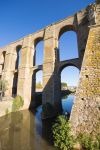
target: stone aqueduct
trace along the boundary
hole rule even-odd
[[[29,108],[31,98],[34,102],[35,94],[35,75],[38,70],[43,70],[43,86],[42,103],[44,104],[47,102],[51,103],[59,112],[60,108],[60,71],[66,66],[75,66],[81,70],[80,77],[80,81],[77,89],[76,96],[75,104],[74,104],[70,119],[72,126],[74,130],[74,133],[82,131],[87,131],[92,132],[98,121],[98,117],[97,114],[100,113],[97,105],[100,101],[100,15],[100,4],[96,3],[98,4],[93,4],[88,6],[87,8],[83,10],[78,12],[72,16],[60,21],[50,25],[39,31],[35,33],[31,34],[0,49],[0,78],[7,80],[9,86],[6,92],[6,96],[12,96],[12,90],[14,94],[21,95],[24,99],[24,108]],[[63,33],[68,31],[75,31],[77,35],[78,49],[79,57],[74,59],[63,61],[59,61],[59,39]],[[42,65],[36,66],[35,63],[35,55],[36,51],[35,49],[37,44],[43,40],[44,42],[44,61]],[[19,66],[17,65],[18,57],[18,51],[21,47],[21,62]],[[15,92],[17,87],[17,93]],[[90,120],[88,124],[87,120]],[[17,80],[18,77],[18,82]]]

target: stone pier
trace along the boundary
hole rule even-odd
[[[43,71],[43,84],[42,103],[44,106],[47,102],[51,104],[57,112],[60,112],[61,108],[61,72],[65,67],[70,66],[74,66],[80,70],[80,80],[76,94],[75,104],[74,104],[70,120],[72,125],[72,129],[74,134],[81,132],[90,132],[88,133],[97,132],[96,129],[98,123],[100,110],[100,105],[99,107],[100,99],[100,4],[97,0],[97,3],[89,5],[86,9],[77,12],[73,15],[62,20],[52,24],[36,32],[26,36],[1,48],[0,49],[0,79],[7,80],[8,84],[8,88],[5,94],[7,96],[14,96],[18,95],[22,96],[24,100],[24,104],[23,109],[28,109],[31,102],[31,108],[35,104],[36,96],[35,86],[36,82],[36,73],[41,70]],[[78,54],[79,54],[78,58],[75,58],[63,61],[60,61],[59,57],[60,53],[59,46],[59,40],[63,33],[67,32],[72,31],[76,33],[78,48]],[[37,53],[36,48],[37,44],[43,40],[44,46],[44,59],[42,65],[36,65],[36,61],[35,58]],[[68,49],[66,53],[70,53]],[[50,115],[53,116],[53,113]]]

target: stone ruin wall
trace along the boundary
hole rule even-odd
[[[89,134],[96,135],[100,134],[100,5],[99,5],[95,8],[96,14],[95,14],[96,16],[95,25],[91,26],[90,27],[89,35],[88,38],[85,52],[80,75],[80,80],[79,85],[77,89],[75,103],[74,103],[70,119],[72,127],[72,132],[76,135],[79,133],[85,133]]]
[[[77,63],[71,60],[71,64],[80,68],[82,63],[82,67],[80,75],[80,80],[78,88],[76,94],[76,98],[74,106],[72,111],[70,120],[72,125],[72,131],[74,134],[82,132],[90,132],[88,133],[96,132],[96,126],[99,118],[97,114],[100,114],[99,109],[98,103],[100,102],[100,35],[100,16],[99,18],[100,12],[100,4],[94,4],[89,6],[85,9],[79,12],[72,16],[51,25],[35,33],[29,35],[0,49],[0,76],[4,79],[8,81],[9,85],[8,89],[5,96],[12,96],[12,87],[13,83],[14,73],[18,72],[18,77],[17,94],[22,96],[24,99],[24,109],[29,108],[30,102],[32,96],[34,97],[34,88],[33,91],[33,95],[31,94],[32,86],[32,82],[35,83],[35,78],[32,79],[32,75],[41,68],[43,69],[43,87],[44,85],[43,94],[43,99],[42,103],[50,102],[53,105],[59,103],[60,93],[59,82],[60,84],[60,78],[58,73],[61,68],[59,68],[60,64],[58,57],[59,53],[59,38],[64,32],[74,30],[77,35],[79,58]],[[43,39],[44,42],[44,61],[42,66],[33,66],[35,51],[36,44]],[[21,63],[18,69],[15,69],[15,65],[17,56],[16,52],[16,48],[18,45],[22,45],[21,52]],[[2,54],[6,50],[5,62]],[[1,69],[4,62],[4,70]],[[70,59],[68,63],[66,65],[70,64]],[[88,35],[89,32],[89,37]],[[87,40],[88,37],[88,42]],[[84,54],[85,51],[85,56]],[[84,60],[83,58],[84,55]],[[83,59],[83,64],[82,62]]]

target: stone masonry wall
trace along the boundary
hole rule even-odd
[[[42,103],[43,105],[48,102],[50,103],[58,109],[61,103],[60,96],[61,91],[60,90],[60,74],[58,74],[60,69],[59,64],[62,62],[58,59],[59,53],[59,39],[64,32],[71,31],[75,31],[77,35],[78,47],[79,56],[78,60],[69,60],[67,65],[63,65],[62,68],[66,66],[78,66],[75,64],[79,64],[78,67],[80,69],[84,54],[84,50],[85,51],[85,55],[82,68],[80,79],[79,87],[76,94],[76,99],[71,116],[72,129],[76,132],[87,131],[92,132],[93,126],[96,126],[97,121],[99,118],[94,116],[99,113],[99,105],[98,105],[100,97],[100,76],[99,78],[100,72],[100,52],[99,48],[100,44],[100,40],[99,33],[100,29],[99,25],[90,28],[90,34],[88,26],[91,26],[95,24],[99,24],[100,20],[97,18],[100,18],[99,15],[100,5],[92,4],[87,8],[83,10],[78,12],[71,16],[66,18],[65,19],[50,25],[41,30],[31,34],[2,48],[0,48],[0,78],[8,80],[8,89],[5,94],[7,97],[12,95],[13,84],[15,72],[18,74],[18,82],[16,87],[17,95],[21,95],[24,100],[24,109],[29,108],[30,102],[35,100],[35,75],[34,78],[34,83],[33,80],[33,75],[39,70],[43,70],[43,94]],[[41,67],[33,65],[33,62],[35,62],[36,46],[42,39],[44,42],[44,61]],[[17,69],[15,67],[17,58],[18,58],[17,54],[17,50],[20,45],[21,47],[21,62]],[[4,60],[3,54],[6,50],[6,55]],[[89,37],[87,36],[89,32]],[[87,43],[87,48],[85,49]],[[88,44],[87,42],[88,37]]]
[[[72,127],[72,133],[76,135],[76,134],[81,133],[85,133],[96,134],[100,133],[100,93],[100,25],[94,25],[96,26],[91,26],[90,29],[88,40],[86,48],[84,57],[81,71],[80,78],[79,86],[76,93],[76,97],[74,105],[72,111],[71,115],[70,120]]]

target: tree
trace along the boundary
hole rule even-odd
[[[61,84],[61,89],[67,89],[68,85],[67,87],[67,83],[63,82]]]
[[[36,88],[38,89],[42,89],[42,84],[43,83],[39,82],[37,83],[36,84]]]
[[[100,0],[96,0],[96,3],[99,4],[100,4]]]

